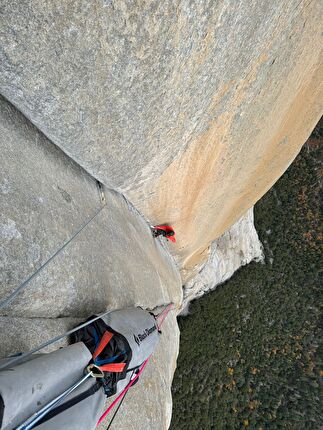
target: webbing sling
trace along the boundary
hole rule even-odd
[[[92,357],[94,361],[99,355],[105,348],[109,343],[114,335],[114,334],[108,331],[106,331],[103,335],[99,344],[93,353]],[[101,371],[116,373],[121,373],[123,372],[126,365],[126,363],[111,363],[109,364],[105,364],[97,366]]]
[[[112,338],[114,334],[110,332],[106,331],[103,335],[97,347],[92,356],[94,360],[100,353],[101,353],[108,344]]]
[[[117,373],[121,373],[123,372],[126,365],[126,363],[110,363],[112,364],[101,365],[103,366],[98,366],[100,370],[107,372]]]

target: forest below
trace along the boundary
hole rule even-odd
[[[320,245],[322,238],[320,196],[322,201],[320,178],[322,174],[322,120],[291,166],[273,187],[255,206],[255,225],[264,247],[265,263],[253,263],[240,269],[230,280],[202,298],[194,301],[190,306],[188,316],[178,318],[181,334],[180,353],[172,389],[174,403],[171,430],[271,429],[312,430],[321,428],[320,379],[323,375],[320,315]]]

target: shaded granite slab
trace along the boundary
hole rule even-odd
[[[0,103],[0,132],[1,154],[0,185],[0,241],[1,245],[0,272],[0,298],[2,299],[21,283],[48,259],[94,212],[100,205],[99,193],[96,181],[52,144],[9,103],[1,98]]]
[[[0,317],[0,359],[15,354],[28,351],[40,345],[40,343],[44,342],[77,326],[81,321],[79,318],[58,318],[53,319],[47,318],[31,318],[9,317]],[[65,338],[56,343],[45,348],[40,352],[50,352],[55,350],[68,344],[68,340]]]
[[[40,272],[7,308],[0,313],[24,317],[51,317],[66,316],[85,317],[92,313],[101,311],[110,307],[139,305],[150,308],[173,301],[179,303],[182,296],[179,274],[171,259],[159,242],[153,239],[148,225],[135,209],[119,194],[105,190],[106,205],[93,221]],[[2,99],[0,110],[0,135],[2,151],[1,188],[1,222],[0,227],[1,249],[1,282],[0,299],[4,298],[34,272],[102,206],[96,181],[51,143],[8,103]]]

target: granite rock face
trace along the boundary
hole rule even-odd
[[[22,351],[27,351],[54,336],[64,332],[95,313],[111,309],[139,306],[150,309],[172,302],[178,307],[182,300],[182,286],[179,272],[171,256],[161,242],[153,238],[148,224],[131,204],[121,195],[107,189],[99,189],[96,181],[52,143],[9,103],[0,97],[0,133],[1,155],[0,188],[1,215],[0,222],[0,266],[0,301],[8,297],[10,293],[47,261],[86,221],[97,215],[27,286],[11,303],[0,311],[0,358]],[[156,428],[167,429],[171,415],[171,383],[178,351],[179,335],[174,311],[164,326],[161,344],[146,373],[141,377],[141,390],[134,388],[129,399],[141,405],[143,413],[137,417],[135,428],[145,428],[147,420],[152,420]],[[142,397],[158,399],[160,415],[153,413],[151,402],[139,402]],[[123,428],[130,428],[129,417],[124,419]]]
[[[0,312],[0,356],[28,349],[38,344],[37,334],[44,339],[60,333],[91,314],[107,309],[138,305],[151,309],[172,301],[181,309],[192,299],[227,279],[240,265],[261,257],[261,246],[252,224],[252,212],[245,213],[271,186],[291,163],[322,113],[322,85],[320,73],[322,8],[319,1],[267,0],[217,1],[186,0],[180,1],[73,0],[66,2],[55,0],[0,0],[0,93],[10,102],[0,99],[1,168],[0,173],[0,301],[6,297],[38,268],[97,212],[95,218],[28,286],[9,306]],[[141,380],[142,390],[134,388],[128,398],[127,414],[118,415],[119,428],[168,428],[171,414],[170,387],[178,349],[179,334],[175,314],[166,319],[162,341]],[[147,223],[135,207],[153,223],[170,222],[177,232],[177,243],[171,250],[183,272],[184,298],[179,273],[162,240],[153,240]],[[145,410],[138,415],[138,405]],[[98,187],[97,178],[105,187]]]
[[[262,262],[263,256],[263,249],[256,230],[254,224],[253,208],[252,208],[242,217],[227,231],[219,238],[212,243],[207,261],[203,264],[198,273],[195,277],[184,285],[184,295],[182,307],[182,311],[185,315],[188,309],[189,302],[203,295],[217,286],[230,278],[236,270],[252,261]]]
[[[150,309],[169,302],[180,303],[182,295],[180,278],[177,269],[161,243],[153,239],[148,225],[145,221],[124,197],[112,191],[104,190],[106,206],[100,211],[103,206],[96,181],[52,144],[33,126],[6,101],[0,100],[0,135],[2,152],[1,187],[1,222],[0,226],[1,250],[1,298],[5,297],[35,271],[96,213],[98,214],[82,232],[38,274],[8,308],[15,316],[44,317],[78,316],[82,317],[111,307],[140,305]]]
[[[268,0],[218,1],[142,1],[108,0],[62,2],[58,0],[1,1],[1,33],[0,92],[22,111],[43,133],[94,176],[108,186],[121,191],[153,222],[171,222],[178,232],[178,245],[174,250],[189,278],[208,254],[209,245],[245,213],[271,186],[289,165],[310,133],[322,112],[322,85],[319,73],[321,46],[320,24],[323,18],[320,1]]]

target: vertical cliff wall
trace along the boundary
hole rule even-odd
[[[97,212],[97,217],[27,285],[11,304],[0,311],[0,358],[38,346],[41,340],[47,340],[75,326],[90,315],[109,309],[138,305],[149,309],[173,301],[178,309],[183,305],[182,283],[177,268],[162,242],[152,238],[149,226],[131,204],[118,193],[99,188],[96,181],[52,143],[9,103],[0,96],[0,135],[1,157],[0,184],[0,302],[7,297],[52,255],[88,220]],[[175,312],[171,312],[165,322],[160,343],[138,385],[126,399],[126,413],[119,414],[117,422],[120,429],[167,429],[171,420],[172,404],[170,389],[179,347],[179,333]],[[253,225],[252,210],[217,241],[213,243],[208,262],[194,282],[184,287],[185,303],[227,278],[241,265],[259,254],[259,241]],[[105,422],[100,428],[105,429],[109,423]],[[52,347],[64,346],[63,341]]]
[[[189,278],[206,257],[210,243],[218,237],[264,194],[289,165],[310,133],[322,112],[322,87],[320,72],[322,6],[319,1],[294,0],[192,1],[133,1],[115,0],[78,1],[40,0],[16,2],[1,0],[1,66],[0,91],[13,103],[57,145],[93,175],[107,185],[121,191],[154,222],[172,222],[178,233],[178,244],[174,251]]]
[[[182,303],[181,278],[172,260],[160,242],[152,239],[148,225],[133,207],[138,208],[152,223],[167,222],[174,224],[178,243],[171,248],[182,270],[186,301],[221,282],[241,264],[261,254],[260,245],[244,214],[271,186],[291,163],[322,113],[321,38],[322,7],[319,0],[244,0],[237,2],[226,0],[127,1],[123,0],[24,0],[20,1],[0,0],[0,93],[19,110],[0,99],[0,131],[2,164],[0,173],[1,217],[1,298],[5,297],[42,262],[102,203],[95,178],[106,186],[107,211],[85,231],[83,240],[79,240],[42,273],[0,318],[2,333],[2,354],[13,353],[11,339],[15,336],[17,348],[26,349],[33,346],[39,329],[51,336],[92,313],[108,307],[141,306],[151,308],[173,300],[179,308]],[[158,375],[150,367],[146,374],[144,395],[138,391],[130,401],[129,414],[121,417],[120,428],[168,428],[171,410],[170,384],[177,354],[179,335],[174,314],[164,327],[166,335],[153,361]],[[248,225],[251,242],[244,241],[244,225]],[[146,405],[145,413],[139,417],[135,412],[140,404]],[[162,407],[158,416],[152,398]],[[125,194],[129,201],[116,192],[107,191],[108,187]],[[26,335],[20,335],[26,325]]]

